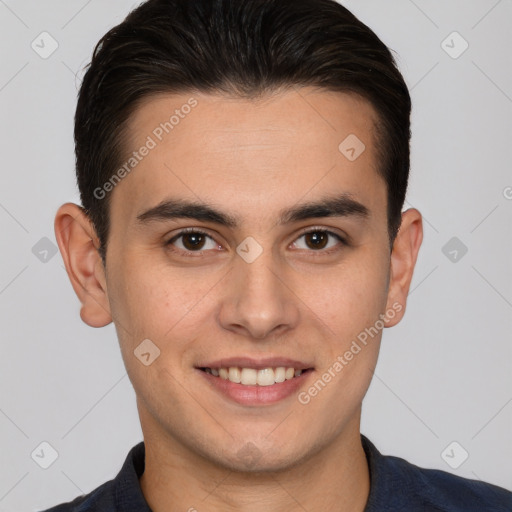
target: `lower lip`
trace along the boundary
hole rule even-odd
[[[284,399],[297,392],[300,387],[304,385],[306,381],[313,372],[313,370],[304,371],[300,376],[278,383],[269,386],[249,385],[243,385],[238,383],[234,383],[229,380],[214,376],[201,370],[195,369],[206,378],[213,388],[232,400],[242,405],[261,405],[272,404]]]

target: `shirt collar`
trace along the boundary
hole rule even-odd
[[[152,512],[142,492],[139,480],[143,473],[145,468],[145,446],[143,441],[133,447],[128,454],[124,463],[116,479],[115,492],[115,498],[116,510],[124,512]]]

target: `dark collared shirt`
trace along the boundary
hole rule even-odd
[[[443,471],[420,468],[398,457],[382,455],[366,437],[361,435],[362,442],[368,461],[371,484],[370,493],[365,512],[512,512],[512,493],[504,489],[487,483],[462,478]],[[145,443],[141,442],[131,449],[118,475],[88,494],[77,498],[72,502],[61,504],[43,512],[151,512],[140,487],[139,478],[144,473],[145,457]]]

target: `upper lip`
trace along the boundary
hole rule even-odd
[[[250,368],[258,369],[282,367],[292,367],[296,369],[306,369],[313,368],[313,366],[305,362],[283,357],[270,357],[258,359],[247,357],[231,357],[229,358],[224,358],[213,361],[201,363],[196,366],[198,368],[227,368],[231,367]]]

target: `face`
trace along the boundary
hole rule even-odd
[[[144,435],[230,469],[275,470],[289,467],[333,445],[344,436],[358,435],[361,403],[369,385],[378,354],[382,328],[398,322],[403,312],[403,290],[393,274],[388,235],[386,184],[378,174],[374,132],[375,113],[370,104],[356,96],[304,88],[272,95],[258,101],[195,93],[154,97],[141,104],[129,122],[130,139],[126,162],[135,157],[111,193],[111,224],[103,285],[109,317],[115,322],[124,361],[136,394]]]

